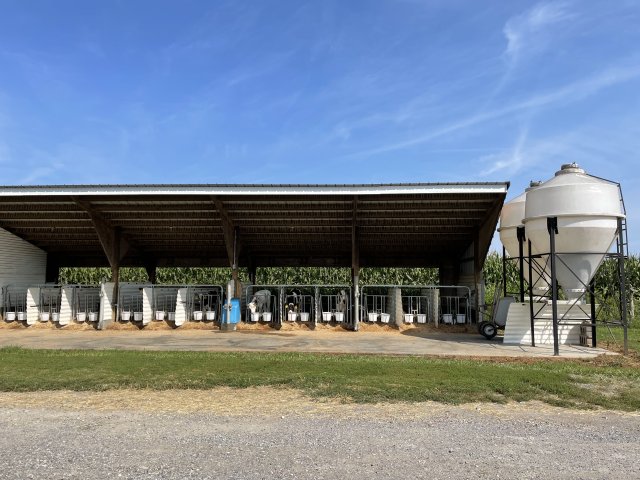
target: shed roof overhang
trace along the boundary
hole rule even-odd
[[[230,266],[230,233],[237,239],[238,266],[352,266],[353,241],[357,241],[360,266],[389,266],[406,267],[435,266],[458,260],[475,240],[482,259],[486,256],[509,185],[505,183],[437,183],[370,185],[86,185],[64,186],[0,186],[0,227],[47,251],[59,266],[109,266],[109,250],[118,251],[120,266]],[[115,232],[110,245],[105,245],[105,231]]]

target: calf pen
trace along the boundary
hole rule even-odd
[[[416,324],[468,324],[473,320],[471,290],[465,286],[409,285],[366,285],[361,288],[357,313],[354,307],[354,292],[350,285],[245,285],[242,291],[240,312],[243,322],[276,326],[295,324],[314,326],[319,324],[336,325],[356,329],[359,322],[398,326]],[[110,305],[105,294],[105,285],[11,285],[3,288],[3,310],[5,322],[17,321],[32,325],[37,322],[53,321],[63,326],[71,322],[97,322],[98,328],[105,328],[102,323],[105,318],[109,320],[112,306],[117,321],[145,326],[154,321],[167,323],[176,328],[187,322],[212,322],[219,325],[222,317],[225,294],[224,287],[217,285],[158,285],[122,282],[119,286],[117,299]]]
[[[361,305],[358,320],[373,324],[384,324],[401,325],[434,323],[437,327],[438,323],[451,324],[465,324],[471,322],[471,290],[465,286],[411,285],[366,285],[361,288]]]
[[[123,322],[140,322],[144,327],[153,321],[160,322],[166,322],[176,327],[182,326],[186,322],[215,321],[219,322],[221,314],[223,295],[223,288],[218,285],[159,285],[129,283],[120,285],[118,305],[119,314],[118,318]]]
[[[3,288],[3,300],[4,318],[6,322],[21,321],[19,322],[26,321],[27,298],[28,284],[12,284]]]
[[[248,323],[261,323],[275,325],[298,322],[302,324],[315,325],[319,323],[349,325],[351,321],[351,288],[346,285],[250,285],[243,288],[244,321]]]

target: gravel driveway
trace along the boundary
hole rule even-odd
[[[573,412],[537,404],[521,405],[469,405],[454,407],[431,403],[369,406],[318,403],[297,394],[280,391],[239,393],[228,389],[221,392],[184,392],[154,399],[151,392],[132,409],[122,410],[116,400],[127,392],[64,394],[0,394],[0,478],[94,479],[115,478],[156,479],[210,478],[265,479],[288,478],[320,479],[383,478],[412,479],[490,478],[539,479],[578,478],[583,479],[640,478],[640,415],[605,412]],[[213,401],[210,405],[202,395],[211,395],[220,401],[238,399],[233,409],[219,409]],[[179,408],[182,397],[186,408]]]

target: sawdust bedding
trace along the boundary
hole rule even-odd
[[[359,331],[373,333],[398,333],[403,332],[420,334],[432,332],[453,333],[466,333],[475,332],[474,326],[464,325],[457,326],[445,325],[436,326],[432,324],[405,324],[398,326],[391,324],[387,324],[360,322]],[[284,322],[279,327],[271,324],[262,322],[253,323],[241,322],[237,327],[237,331],[245,331],[268,332],[272,331],[299,332],[311,331],[328,333],[333,332],[338,333],[348,331],[349,327],[345,324],[327,323],[320,323]],[[198,322],[192,321],[185,322],[182,326],[176,328],[173,322],[163,321],[152,321],[144,326],[139,322],[127,322],[115,321],[108,326],[107,330],[130,331],[160,331],[213,330],[219,329],[219,323],[202,321]],[[85,322],[81,323],[73,322],[65,326],[50,322],[37,322],[31,326],[27,326],[25,322],[15,321],[10,322],[0,321],[0,329],[58,330],[65,331],[74,331],[93,330],[97,329],[97,322]]]

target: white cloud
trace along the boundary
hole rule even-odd
[[[490,163],[491,165],[481,173],[481,176],[487,176],[496,172],[503,171],[513,174],[517,172],[523,167],[525,158],[524,149],[528,136],[528,127],[524,127],[520,132],[512,151],[508,152],[505,154],[489,155],[481,158],[480,161],[484,163]]]
[[[31,184],[37,181],[48,179],[55,173],[63,167],[62,165],[56,163],[48,166],[44,166],[28,169],[27,175],[19,180],[18,184]]]
[[[511,103],[501,107],[462,118],[418,136],[396,143],[365,151],[358,152],[348,156],[353,157],[364,157],[404,149],[428,142],[435,139],[494,120],[523,112],[560,105],[564,105],[582,100],[595,94],[602,90],[640,77],[640,66],[635,59],[628,64],[610,68],[586,78],[563,86],[554,90]]]
[[[537,51],[546,47],[550,43],[549,33],[550,27],[563,22],[575,16],[568,11],[568,4],[555,2],[553,3],[540,3],[521,14],[510,18],[506,23],[503,30],[507,43],[505,54],[511,61],[515,61],[526,51]]]

